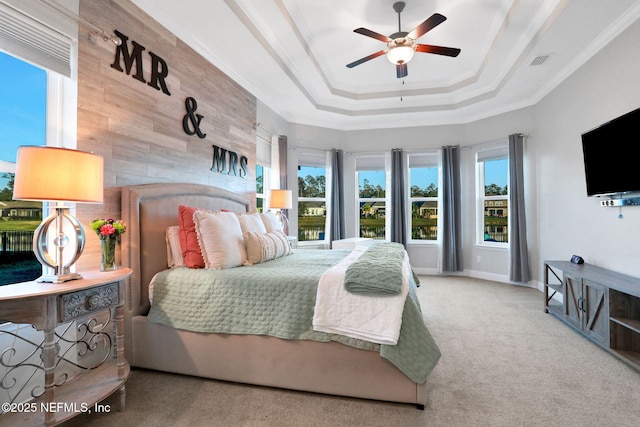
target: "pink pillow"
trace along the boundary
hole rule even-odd
[[[180,243],[182,249],[182,253],[185,265],[190,268],[204,268],[205,265],[201,250],[199,245],[194,220],[193,218],[195,211],[202,209],[181,205],[180,204],[178,212]]]

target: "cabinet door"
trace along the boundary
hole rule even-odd
[[[564,310],[565,320],[574,327],[578,329],[582,329],[582,312],[581,308],[582,296],[582,279],[580,278],[565,274],[564,279]]]
[[[603,346],[608,347],[609,337],[608,306],[608,290],[602,286],[584,279],[583,282],[582,307],[583,311],[582,328],[584,332],[589,338]]]

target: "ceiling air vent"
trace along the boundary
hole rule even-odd
[[[542,55],[535,57],[533,60],[530,64],[530,66],[534,66],[541,65],[547,61],[549,59],[550,55]]]

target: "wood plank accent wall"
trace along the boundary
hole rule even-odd
[[[77,215],[87,231],[87,247],[77,265],[79,269],[96,268],[99,264],[99,241],[88,225],[97,217],[120,218],[120,186],[161,182],[180,182],[199,183],[228,189],[246,196],[255,208],[256,98],[249,93],[128,0],[80,0],[80,17],[111,34],[115,29],[129,38],[129,52],[133,40],[146,48],[143,54],[143,77],[149,82],[151,70],[150,51],[164,60],[170,69],[166,81],[170,96],[111,67],[117,50],[114,44],[80,29],[78,51],[78,149],[103,155],[105,163],[105,205],[77,205]],[[244,177],[212,171],[213,155],[212,144],[248,158],[248,175]],[[185,99],[192,96],[197,102],[197,113],[203,116],[200,128],[207,137],[190,136],[183,130],[182,121],[186,113]]]

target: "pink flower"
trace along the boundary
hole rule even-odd
[[[100,227],[100,234],[104,236],[107,236],[115,234],[116,230],[113,225],[108,223]]]

